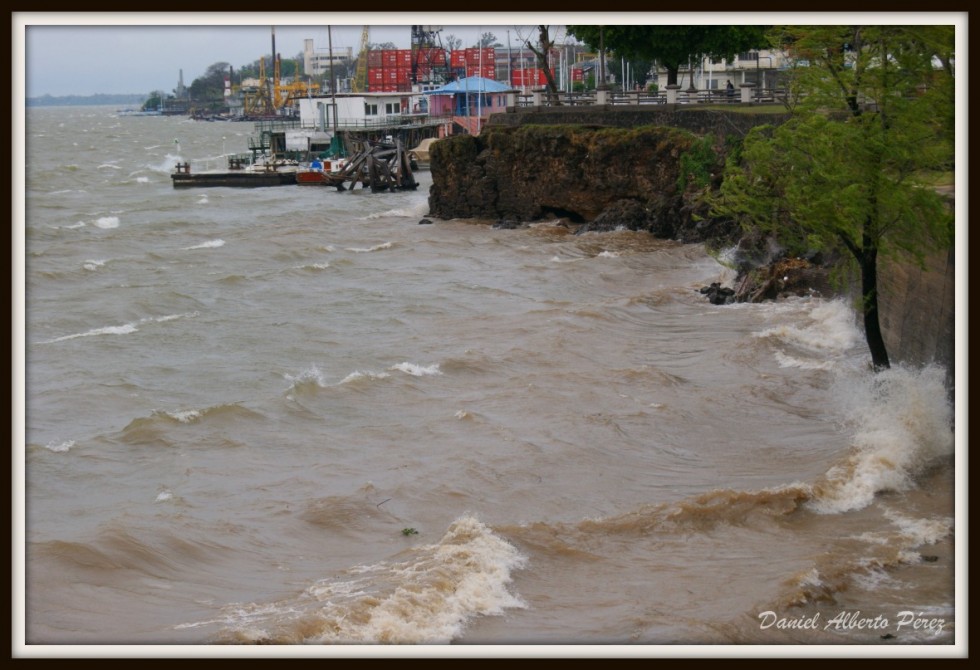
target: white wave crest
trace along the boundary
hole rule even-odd
[[[203,413],[197,410],[183,410],[181,411],[167,412],[166,414],[180,422],[185,424],[190,423],[202,417]]]
[[[196,245],[184,248],[184,250],[194,250],[199,249],[218,248],[225,245],[225,241],[221,239],[215,239],[217,240],[212,240]]]
[[[75,444],[75,440],[69,440],[59,443],[51,442],[45,445],[45,448],[53,452],[60,453],[64,453],[69,451]]]
[[[842,300],[816,301],[808,316],[811,322],[807,325],[802,327],[794,325],[784,325],[764,330],[755,334],[759,338],[771,337],[783,342],[809,351],[828,352],[844,352],[858,345],[862,340],[862,334],[856,324],[853,310]]]
[[[391,367],[390,369],[398,371],[414,376],[419,376],[442,375],[438,364],[436,364],[426,367],[408,362],[403,362]]]
[[[99,217],[95,222],[96,226],[103,229],[111,229],[118,228],[121,220],[117,217],[113,216]]]
[[[408,560],[353,567],[340,577],[320,580],[309,587],[300,596],[273,603],[235,603],[223,608],[221,617],[211,621],[225,624],[234,638],[260,642],[297,641],[308,644],[449,644],[462,633],[468,621],[477,616],[500,616],[509,608],[527,608],[523,599],[509,590],[513,571],[524,567],[527,559],[517,549],[475,518],[467,515],[455,520],[436,543],[415,546],[405,551]],[[195,621],[177,627],[188,628],[205,624]]]
[[[149,323],[161,323],[182,318],[191,318],[197,316],[198,312],[192,313],[168,315],[144,318],[135,323],[130,323],[119,326],[109,326],[64,336],[50,340],[40,342],[43,344],[48,344],[82,337],[86,337],[98,335],[123,335],[139,331],[137,325]]]
[[[360,380],[370,380],[387,378],[391,375],[385,372],[370,372],[354,371],[346,376],[340,383],[341,385],[359,381]]]
[[[398,217],[411,217],[413,218],[426,216],[428,212],[428,201],[422,201],[411,206],[399,208],[394,208],[383,212],[373,213],[361,218],[360,220],[372,220],[381,218]]]
[[[291,388],[297,388],[301,386],[312,384],[316,386],[322,387],[326,386],[323,375],[316,365],[312,365],[304,370],[298,375],[295,376],[287,374],[285,376],[286,380],[290,383]]]
[[[42,342],[45,343],[54,343],[82,337],[86,337],[100,335],[119,335],[132,333],[138,330],[134,324],[126,324],[121,326],[112,326],[93,329],[85,332],[68,335]]]
[[[916,476],[941,459],[950,457],[954,451],[954,432],[952,426],[952,407],[944,387],[944,371],[936,365],[916,370],[896,366],[858,380],[840,381],[835,391],[846,410],[848,423],[855,427],[851,452],[844,461],[832,467],[814,489],[817,494],[811,504],[814,510],[823,513],[837,513],[867,507],[878,492],[906,490],[914,485]]]
[[[389,249],[394,246],[392,242],[386,242],[371,247],[365,248],[357,248],[359,247],[348,248],[345,250],[357,253],[367,253],[376,251]]]
[[[89,271],[93,271],[105,265],[106,261],[104,260],[86,260],[83,264],[83,268]]]

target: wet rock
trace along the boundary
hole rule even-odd
[[[712,304],[719,305],[729,304],[735,302],[735,293],[734,289],[727,287],[722,287],[719,282],[715,282],[706,287],[701,288],[700,292],[705,295]]]

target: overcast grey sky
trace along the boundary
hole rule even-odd
[[[276,50],[283,59],[292,58],[302,51],[304,39],[314,39],[314,48],[325,52],[328,47],[328,23],[334,48],[349,47],[358,52],[363,25],[370,25],[370,43],[392,42],[399,48],[410,48],[412,24],[442,27],[441,37],[452,35],[463,39],[463,46],[473,46],[483,32],[492,32],[505,47],[509,36],[514,47],[533,35],[532,26],[540,22],[557,26],[570,14],[446,13],[233,13],[170,14],[162,13],[41,13],[19,12],[13,13],[15,41],[15,73],[22,73],[26,97],[125,93],[147,94],[158,89],[169,93],[176,88],[182,70],[185,85],[204,74],[209,65],[225,61],[236,69],[271,53],[273,27]],[[579,15],[574,16],[592,23],[609,14]]]
[[[720,24],[839,23],[843,16],[835,12],[791,12],[781,13],[739,12],[391,12],[215,12],[175,13],[129,12],[13,12],[14,95],[32,97],[48,94],[55,96],[106,93],[147,94],[155,90],[174,91],[182,71],[185,85],[202,76],[210,65],[224,61],[237,68],[270,54],[274,26],[277,51],[285,60],[301,53],[304,39],[314,39],[314,49],[327,51],[329,26],[334,48],[351,47],[358,51],[363,24],[370,27],[369,41],[374,43],[393,42],[398,48],[410,48],[411,25],[428,25],[442,28],[441,36],[454,35],[463,39],[463,46],[473,46],[483,32],[492,32],[505,47],[509,38],[515,48],[523,39],[534,38],[534,25],[545,24],[554,27],[553,35],[560,44],[567,38],[564,25],[592,25],[716,23]],[[847,15],[847,21],[857,23],[937,22],[948,22],[950,14],[934,15],[928,12],[856,12]]]

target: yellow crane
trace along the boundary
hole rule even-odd
[[[362,31],[359,56],[358,54],[356,73],[354,81],[352,83],[352,90],[356,93],[365,92],[367,88],[368,52],[369,26],[365,25]]]

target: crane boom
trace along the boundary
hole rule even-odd
[[[367,90],[368,51],[369,26],[365,25],[363,27],[355,77],[352,87],[353,91],[359,93]]]

